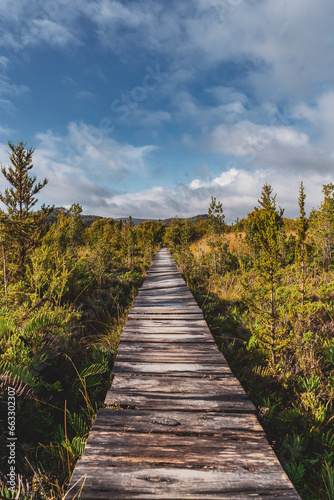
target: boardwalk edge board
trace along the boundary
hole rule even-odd
[[[167,249],[163,248],[158,252],[143,284],[136,297],[121,336],[121,340],[112,372],[112,385],[106,396],[105,407],[99,410],[89,435],[84,453],[74,469],[66,496],[67,500],[76,498],[86,499],[238,499],[251,498],[300,499],[269,444],[264,432],[255,415],[256,409],[233,374],[223,355],[219,352],[202,312],[184,281]]]

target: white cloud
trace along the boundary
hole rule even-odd
[[[95,100],[97,96],[93,92],[86,90],[81,90],[76,93],[76,98],[80,100]]]
[[[38,142],[34,156],[35,171],[38,178],[48,177],[49,183],[43,191],[43,200],[58,205],[63,205],[78,202],[91,212],[105,207],[107,203],[106,199],[113,193],[122,190],[122,182],[130,176],[137,176],[142,179],[147,173],[146,158],[156,147],[149,145],[138,147],[124,143],[119,143],[107,135],[106,131],[83,123],[73,122],[69,124],[67,134],[63,136],[54,134],[51,130],[36,135]],[[0,152],[5,151],[7,147],[3,146]]]
[[[231,153],[237,156],[242,156],[249,155],[257,157],[261,155],[261,153],[267,149],[283,149],[304,147],[308,145],[309,140],[306,134],[295,131],[292,127],[280,127],[274,126],[258,125],[248,121],[242,121],[231,127],[232,126],[221,125],[215,128],[211,134],[211,147],[213,151],[223,153]]]
[[[298,202],[300,179],[299,175],[292,173],[287,184],[285,175],[275,171],[261,170],[251,172],[234,167],[227,170],[210,182],[203,182],[196,178],[189,184],[184,184],[171,189],[159,186],[146,190],[133,193],[118,194],[110,197],[107,201],[107,205],[100,211],[101,215],[117,217],[131,215],[138,217],[153,217],[162,219],[177,215],[186,217],[207,212],[212,195],[221,201],[226,219],[230,223],[235,221],[237,217],[244,217],[257,206],[263,185],[268,182],[273,186],[273,193],[277,193],[277,203],[285,209],[285,216],[298,217]],[[323,183],[330,182],[330,176],[323,177],[315,173],[304,180],[307,195],[305,208],[309,211],[314,207],[320,204],[322,197],[321,191]]]
[[[21,44],[25,47],[46,44],[56,48],[63,48],[68,46],[69,44],[73,45],[78,43],[76,38],[68,28],[53,21],[48,19],[33,19],[31,22],[28,30],[22,33],[21,40]]]

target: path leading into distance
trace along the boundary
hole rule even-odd
[[[255,415],[256,409],[231,371],[224,357],[218,349],[199,308],[167,249],[162,249],[158,253],[135,300],[122,335],[113,371],[113,382],[105,401],[105,408],[99,410],[88,439],[84,454],[74,469],[66,499],[74,498],[83,486],[80,499],[224,499],[262,498],[300,499],[271,448]]]

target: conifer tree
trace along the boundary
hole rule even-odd
[[[209,236],[208,243],[211,248],[212,255],[213,267],[214,272],[217,272],[217,261],[220,261],[221,254],[222,248],[222,235],[224,231],[224,221],[225,217],[223,213],[222,203],[217,201],[215,197],[211,196],[211,203],[208,210],[208,220],[207,218],[208,230]]]
[[[256,258],[255,265],[257,275],[256,280],[256,289],[254,290],[253,301],[254,306],[261,316],[261,326],[258,330],[257,335],[257,340],[264,349],[269,352],[272,365],[275,366],[278,358],[278,353],[281,347],[281,342],[279,338],[276,293],[279,283],[281,273],[280,250],[280,239],[283,226],[283,214],[284,210],[276,207],[276,195],[272,196],[272,187],[266,183],[263,187],[259,204],[248,216],[246,228],[248,244],[252,245],[255,251]]]
[[[318,210],[311,213],[310,220],[310,233],[312,233],[312,237],[315,244],[315,250],[319,260],[327,271],[333,259],[334,241],[334,184],[331,183],[323,186],[324,199]]]
[[[296,248],[296,263],[300,266],[301,272],[301,284],[302,304],[304,304],[305,298],[305,283],[306,261],[307,257],[306,244],[306,239],[308,228],[308,221],[306,217],[305,208],[305,202],[306,196],[304,188],[303,182],[301,182],[299,192],[299,196],[298,200],[300,211],[300,215],[298,219],[297,235]]]
[[[41,182],[36,182],[36,176],[30,176],[29,173],[33,167],[32,158],[34,151],[33,149],[25,149],[25,145],[22,141],[15,145],[10,141],[8,142],[11,152],[10,157],[11,165],[7,167],[1,165],[1,172],[11,187],[5,189],[4,193],[0,193],[0,199],[7,208],[7,214],[2,214],[1,225],[1,231],[4,236],[4,246],[7,251],[10,249],[20,275],[24,275],[26,257],[38,243],[44,229],[43,226],[45,219],[52,211],[54,207],[46,207],[43,205],[40,210],[33,212],[32,209],[38,201],[35,196],[49,182],[46,178]],[[5,236],[10,234],[10,239]]]

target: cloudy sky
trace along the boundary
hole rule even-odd
[[[39,200],[56,206],[80,203],[85,213],[114,217],[127,216],[160,218],[206,213],[212,195],[221,200],[228,223],[244,216],[256,205],[264,182],[270,182],[287,216],[298,216],[298,191],[301,180],[305,183],[308,210],[322,202],[322,185],[334,181],[334,2],[328,0],[155,0],[0,0],[0,163],[8,164],[8,140],[16,143],[22,140],[35,149],[33,170],[39,179],[47,177],[50,184],[39,194]],[[0,177],[0,192],[5,188],[4,179]]]

